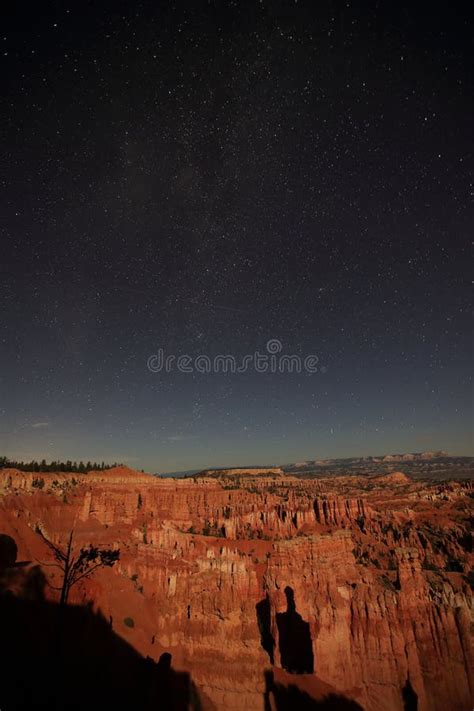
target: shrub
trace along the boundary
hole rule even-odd
[[[130,628],[134,628],[134,622],[133,618],[129,617],[125,617],[123,621],[124,625]]]
[[[449,559],[446,565],[446,571],[449,572],[463,572],[463,566],[461,561],[454,559]]]

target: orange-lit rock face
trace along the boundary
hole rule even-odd
[[[263,710],[265,703],[275,706],[268,671],[277,685],[293,684],[317,699],[334,692],[356,701],[366,711],[402,710],[416,694],[419,711],[471,708],[470,680],[474,661],[470,635],[473,601],[467,578],[473,562],[468,518],[472,510],[471,485],[461,482],[432,485],[412,482],[401,474],[372,478],[345,477],[303,480],[274,473],[229,472],[181,480],[160,480],[122,468],[85,475],[29,474],[6,470],[0,473],[0,530],[17,541],[20,560],[49,560],[49,553],[36,530],[41,529],[52,541],[63,542],[73,526],[79,542],[120,546],[121,560],[113,569],[102,570],[74,591],[73,601],[92,599],[111,623],[114,630],[144,654],[157,659],[163,651],[171,652],[175,667],[189,671],[202,696],[204,708]],[[132,629],[122,621],[129,616],[135,622]]]

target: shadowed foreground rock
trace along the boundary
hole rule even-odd
[[[38,566],[28,567],[17,563],[9,556],[7,566],[3,565],[0,571],[0,652],[2,657],[0,693],[0,708],[4,711],[42,709],[82,711],[109,708],[163,709],[177,711],[200,708],[199,697],[189,675],[172,670],[170,654],[164,655],[156,664],[151,658],[145,659],[130,645],[113,632],[102,614],[94,612],[90,605],[74,605],[63,607],[44,599],[45,577]],[[3,534],[0,540],[1,553],[13,549],[15,541]],[[8,587],[13,582],[16,589],[16,595]]]

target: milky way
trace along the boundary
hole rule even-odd
[[[283,462],[315,457],[435,449],[468,454],[471,421],[470,240],[472,233],[472,81],[469,71],[473,19],[449,8],[438,10],[430,4],[275,2],[102,3],[12,9],[2,27],[3,102],[1,188],[0,452],[15,457],[114,459],[156,471],[206,466]],[[160,348],[171,354],[243,355],[263,351],[269,339],[279,339],[286,354],[315,354],[323,367],[316,373],[151,373],[146,360]]]

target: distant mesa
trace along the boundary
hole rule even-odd
[[[244,476],[253,477],[258,477],[273,476],[284,477],[285,473],[281,467],[277,467],[267,468],[269,467],[257,468],[242,468],[220,469],[212,469],[204,470],[195,475],[196,477],[209,478],[228,478]]]
[[[284,466],[285,471],[290,472],[295,471],[330,467],[336,465],[348,464],[355,465],[364,465],[372,463],[413,462],[417,462],[430,461],[438,459],[453,458],[446,452],[441,450],[432,452],[430,451],[414,453],[400,453],[360,457],[336,458],[307,460],[288,464]]]
[[[429,460],[441,458],[445,458],[450,456],[447,452],[443,451],[438,451],[434,452],[409,453],[401,454],[391,454],[383,456],[381,459],[382,462],[411,461]]]

